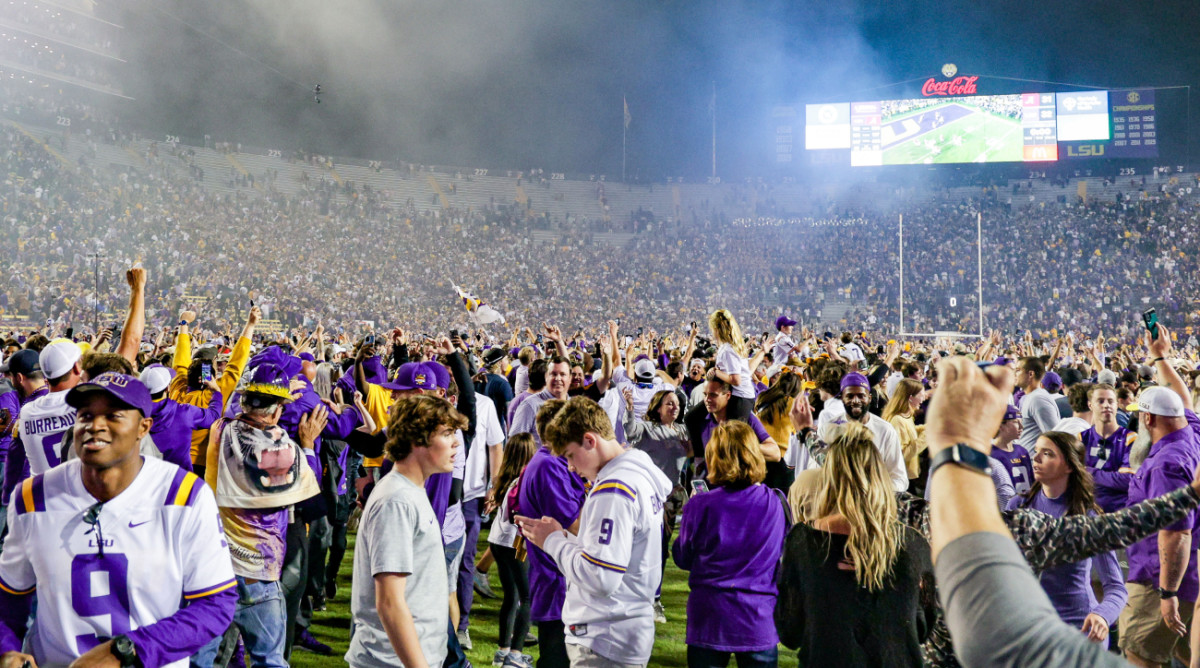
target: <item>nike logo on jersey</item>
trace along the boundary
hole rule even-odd
[[[134,522],[130,521],[128,525],[130,529],[131,528],[135,528],[139,526],[143,525],[151,521],[152,520],[147,520],[135,524]]]

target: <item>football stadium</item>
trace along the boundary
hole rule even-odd
[[[1091,667],[1200,665],[1200,551],[1200,170],[1191,100],[1198,4],[1066,0],[1051,7],[999,0],[968,8],[935,3],[633,2],[289,0],[0,0],[0,604],[0,668],[438,667],[457,668]]]

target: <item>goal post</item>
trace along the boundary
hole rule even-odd
[[[976,234],[974,239],[976,267],[975,275],[976,283],[973,293],[966,298],[975,297],[975,312],[969,320],[979,328],[974,332],[962,328],[954,329],[943,327],[946,323],[942,322],[934,323],[916,319],[911,313],[906,323],[906,295],[905,234],[904,215],[900,214],[898,223],[899,251],[898,256],[899,268],[899,336],[912,337],[982,338],[986,336],[984,317],[982,281],[982,212],[975,212]],[[961,308],[962,292],[936,295],[935,299],[943,303],[946,308],[956,311]],[[911,280],[908,289],[911,293],[914,289]],[[959,322],[966,322],[965,313]]]

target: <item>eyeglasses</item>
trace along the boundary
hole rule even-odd
[[[104,503],[97,503],[87,510],[83,518],[83,522],[92,527],[84,535],[95,532],[97,536],[98,555],[103,558],[104,554],[103,550],[104,542],[102,530],[99,517],[103,507]]]

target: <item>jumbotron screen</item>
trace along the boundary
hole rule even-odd
[[[1157,140],[1154,119],[1153,90],[1141,91],[1089,91],[1062,93],[1034,93],[927,98],[806,105],[805,144],[807,150],[850,149],[850,165],[859,166],[1057,161],[1060,157],[1059,142],[1068,142],[1062,154],[1071,158],[1086,152],[1103,156],[1100,144],[1122,149],[1122,157],[1157,157]],[[1127,132],[1126,113],[1112,110],[1132,100],[1140,102],[1137,135]],[[1092,147],[1080,152],[1080,145]]]

